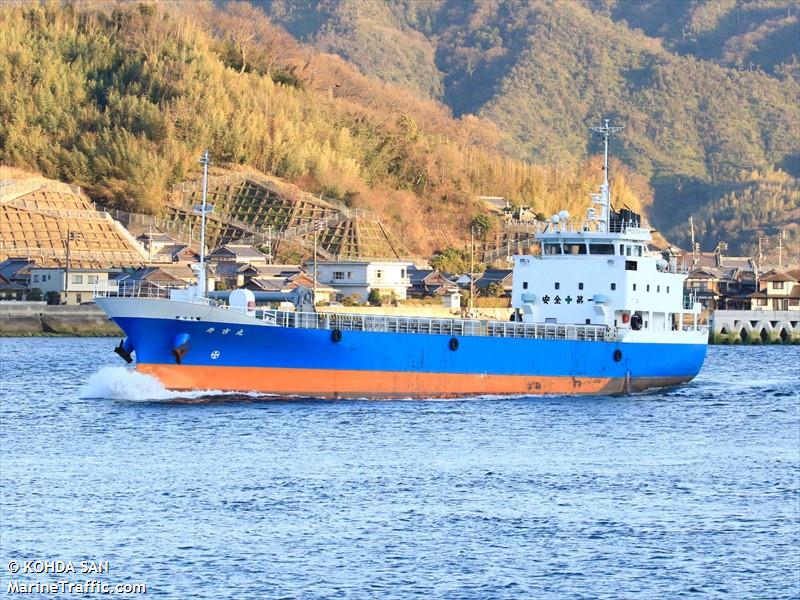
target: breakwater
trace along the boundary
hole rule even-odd
[[[48,305],[44,302],[0,302],[0,337],[21,336],[123,336],[121,330],[107,318],[100,308],[93,304],[74,306]]]
[[[710,332],[710,342],[718,344],[800,344],[800,311],[756,311],[734,310],[717,310],[709,318]]]

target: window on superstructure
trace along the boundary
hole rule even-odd
[[[610,289],[613,291],[616,290],[616,283],[611,283],[610,285]]]
[[[579,255],[583,255],[587,253],[585,243],[564,243],[564,254]]]
[[[641,245],[637,245],[632,247],[633,249],[633,256],[642,256],[643,252],[642,251],[642,247]]]
[[[636,271],[638,267],[637,262],[637,261],[630,260],[626,260],[625,263],[625,270]]]
[[[550,255],[557,255],[562,254],[561,244],[545,244],[545,254]]]
[[[560,288],[560,282],[555,282],[554,286],[556,290],[559,290]]]
[[[670,291],[670,290],[669,286],[667,286],[666,291],[668,294]]]
[[[622,244],[620,244],[619,247],[619,253],[620,255],[624,255],[625,253],[625,246]]]
[[[658,285],[657,288],[657,293],[660,293],[660,285]]]
[[[578,288],[579,290],[583,290],[584,288],[584,284],[581,282],[578,283]]]
[[[594,255],[614,255],[614,244],[590,244],[590,253]]]
[[[527,290],[528,288],[528,283],[526,280],[522,285],[523,289]]]
[[[650,292],[650,284],[647,284],[646,289],[647,292]]]
[[[637,287],[637,284],[635,283],[633,283],[632,288],[633,291],[636,291]]]

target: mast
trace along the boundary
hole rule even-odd
[[[604,125],[599,127],[589,127],[594,132],[599,133],[603,136],[604,146],[604,180],[601,189],[600,197],[599,201],[595,200],[594,203],[599,204],[601,213],[599,219],[604,225],[605,232],[609,232],[610,194],[608,172],[609,174],[609,155],[608,150],[610,133],[616,133],[624,128],[621,126],[609,126],[609,119],[604,119]]]
[[[200,297],[204,297],[207,289],[206,279],[207,277],[205,259],[205,240],[206,224],[207,202],[207,191],[208,169],[210,163],[209,152],[206,148],[199,162],[203,167],[203,176],[202,191],[201,218],[200,255],[200,263],[198,273],[198,291]]]

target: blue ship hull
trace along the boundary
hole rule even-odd
[[[498,337],[352,331],[335,332],[331,330],[118,316],[114,320],[127,334],[129,344],[135,349],[138,370],[156,375],[170,389],[212,389],[330,397],[440,397],[483,394],[567,393],[574,394],[622,393],[690,381],[699,371],[706,355],[707,343],[663,343],[584,341],[561,339],[521,339]],[[185,351],[176,363],[175,351],[177,344]]]

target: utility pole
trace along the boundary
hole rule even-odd
[[[781,229],[778,236],[779,264],[779,269],[783,270],[782,257],[782,242],[785,236],[785,230]]]
[[[64,303],[68,304],[68,284],[70,265],[70,241],[76,239],[79,235],[79,233],[68,228],[66,240],[66,263],[65,268],[64,291]]]
[[[691,236],[692,258],[693,262],[693,266],[696,266],[699,260],[698,251],[699,250],[698,245],[695,240],[695,234],[694,221],[693,216],[689,216],[689,221]]]
[[[206,277],[207,277],[205,259],[205,234],[206,226],[207,198],[208,168],[210,164],[209,151],[205,149],[199,163],[203,165],[202,202],[200,209],[201,215],[200,259],[200,263],[198,273],[198,291],[201,298],[205,296],[207,290]]]
[[[273,263],[273,258],[272,235],[272,225],[268,225],[268,245],[267,243],[268,250],[268,254],[269,264],[272,265]]]
[[[318,270],[317,250],[318,244],[318,233],[324,226],[324,222],[314,222],[314,236],[313,277],[312,306],[316,307],[317,286]]]
[[[67,232],[66,245],[66,264],[65,268],[64,291],[64,303],[67,304],[68,302],[68,281],[69,277],[70,255],[70,241],[72,238],[72,232],[69,228]]]
[[[470,287],[469,310],[469,317],[473,319],[474,313],[474,244],[474,225],[471,229],[470,256]]]

